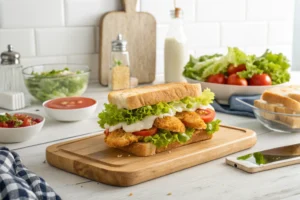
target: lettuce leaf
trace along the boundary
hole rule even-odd
[[[124,109],[119,109],[116,105],[110,104],[104,104],[104,110],[98,115],[99,119],[98,124],[103,128],[105,128],[105,124],[111,125],[115,125],[121,122],[124,122],[128,124],[132,124],[143,119],[148,116],[157,116],[161,114],[168,113],[172,111],[176,111],[176,105],[182,105],[186,107],[186,108],[190,108],[199,105],[208,105],[213,102],[214,97],[214,93],[207,89],[202,92],[201,96],[197,97],[187,97],[181,100],[177,101],[169,102],[170,103],[161,102],[155,105],[150,106],[146,106],[136,109],[132,110]]]
[[[174,142],[185,143],[191,139],[194,133],[195,129],[189,128],[187,128],[185,133],[175,133],[165,130],[159,129],[158,133],[154,135],[145,137],[143,141],[146,142],[150,142],[152,143],[159,148],[160,147],[165,147]],[[219,125],[221,121],[219,120],[215,120],[207,124],[207,130],[206,128],[207,134],[212,134],[219,130]]]
[[[268,50],[260,57],[256,58],[253,64],[250,64],[246,65],[246,70],[241,72],[238,72],[238,75],[243,78],[251,78],[253,75],[258,74],[266,73],[267,74],[271,77],[273,86],[274,85],[279,84],[290,81],[290,75],[288,71],[288,70],[290,66],[287,59],[284,55],[280,53],[278,54],[274,54]]]
[[[207,126],[206,131],[208,134],[212,134],[218,131],[219,130],[219,126],[221,122],[221,120],[217,120],[219,119],[215,120],[211,122],[207,123]]]
[[[173,133],[169,131],[165,130],[159,129],[158,133],[152,136],[148,136],[144,138],[144,142],[149,142],[153,143],[156,147],[165,147],[174,142],[185,143],[189,140],[190,140],[194,132],[194,129],[190,128],[187,128],[185,133]]]
[[[211,75],[217,74],[221,73],[224,74],[228,71],[227,70],[229,64],[239,65],[240,64],[244,64],[250,62],[250,63],[254,61],[255,57],[254,55],[247,55],[239,49],[235,47],[228,47],[228,52],[226,55],[222,56],[219,54],[201,56],[198,60],[200,60],[197,62],[195,62],[197,59],[191,56],[189,61],[185,67],[183,74],[186,77],[202,81],[204,81]]]

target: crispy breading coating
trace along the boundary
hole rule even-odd
[[[135,142],[138,142],[139,138],[140,137],[132,134],[133,133],[128,133],[126,132],[122,129],[118,129],[116,130],[111,132],[105,137],[105,141],[108,146],[113,147],[122,147],[127,146]]]
[[[187,127],[197,129],[206,129],[207,125],[206,124],[202,119],[196,112],[184,111],[182,112],[178,112],[176,113],[176,117],[180,119],[184,124]]]
[[[185,130],[185,126],[178,118],[171,116],[167,116],[162,118],[157,118],[154,122],[154,126],[160,129],[168,130],[174,132],[184,133],[186,129]]]

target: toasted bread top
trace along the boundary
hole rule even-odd
[[[118,108],[125,108],[130,110],[150,105],[154,105],[160,102],[169,102],[182,99],[188,96],[192,97],[196,97],[201,95],[201,84],[177,83],[169,83],[167,84],[161,84],[157,85],[145,86],[137,88],[129,89],[118,91],[114,91],[109,93],[108,98],[109,102],[118,106]]]

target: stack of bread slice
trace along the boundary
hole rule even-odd
[[[275,113],[260,112],[261,116],[266,119],[275,121],[286,125],[293,129],[300,128],[300,86],[298,85],[296,86],[294,85],[292,86],[274,87],[264,92],[259,100],[255,100],[254,106],[260,109],[270,111]],[[283,115],[286,114],[293,114],[296,116],[287,115]],[[285,113],[281,115],[280,113]]]

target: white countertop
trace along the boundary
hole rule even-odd
[[[0,144],[16,151],[21,156],[23,163],[32,171],[36,173],[45,179],[63,199],[83,199],[87,200],[110,199],[180,199],[241,200],[250,200],[300,199],[300,188],[298,185],[300,181],[300,165],[295,165],[254,174],[250,174],[226,165],[224,158],[216,160],[203,164],[169,175],[134,186],[125,188],[110,186],[95,182],[63,171],[55,168],[46,163],[45,153],[46,147],[52,144],[66,140],[100,133],[102,130],[97,123],[97,113],[103,109],[103,105],[107,100],[108,89],[102,87],[96,83],[92,83],[89,87],[84,96],[91,97],[99,101],[97,112],[87,120],[71,123],[60,123],[46,116],[46,122],[42,131],[37,136],[26,142],[13,144]],[[265,128],[253,118],[243,117],[217,113],[217,118],[221,119],[223,124],[252,129],[257,133],[258,140],[256,145],[250,149],[232,155],[241,155],[252,152],[279,146],[297,143],[300,142],[300,134],[286,134],[273,132]],[[27,112],[35,112],[45,116],[45,113],[40,105],[34,105],[23,110]],[[294,83],[300,82],[295,79],[300,77],[300,73],[293,72],[292,74]],[[131,192],[134,196],[128,196]],[[0,109],[0,113],[5,111]]]

